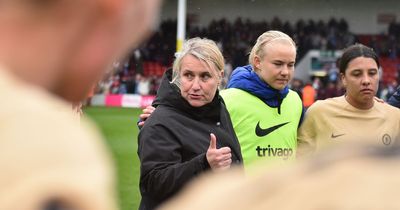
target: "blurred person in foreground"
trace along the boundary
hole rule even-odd
[[[297,131],[300,124],[303,113],[303,109],[302,102],[298,94],[294,91],[289,89],[288,85],[293,76],[296,57],[296,46],[293,40],[285,33],[278,31],[270,30],[259,36],[251,51],[249,58],[250,65],[236,68],[233,72],[227,89],[221,91],[221,95],[224,100],[233,124],[234,129],[240,144],[244,162],[246,169],[254,163],[260,161],[266,164],[281,164],[295,159],[297,146]],[[141,120],[145,119],[154,111],[154,107],[149,106],[145,108],[140,116]],[[143,120],[138,125],[145,124]]]
[[[292,164],[272,168],[259,165],[258,171],[250,176],[244,177],[241,171],[232,171],[225,174],[209,174],[200,178],[172,200],[159,208],[159,210],[229,210],[290,209],[297,210],[301,209],[308,210],[327,209],[331,210],[356,209],[400,209],[400,203],[397,202],[400,171],[400,149],[399,145],[389,148],[384,148],[373,146],[367,143],[355,144],[350,143],[316,155],[313,159],[301,159]]]
[[[3,0],[0,6],[0,97],[2,101],[0,105],[0,165],[2,169],[0,176],[0,209],[15,210],[55,210],[60,209],[83,210],[116,210],[113,170],[110,158],[100,136],[91,124],[85,121],[79,126],[71,112],[71,103],[77,103],[85,97],[91,87],[108,67],[113,60],[122,56],[141,41],[148,33],[159,6],[159,1],[151,0],[84,0]]]
[[[218,87],[223,77],[224,59],[215,42],[207,39],[194,38],[185,42],[182,51],[178,53],[173,65],[173,70],[169,69],[164,75],[155,101],[157,108],[148,119],[140,131],[138,138],[138,153],[141,165],[140,190],[142,197],[139,209],[144,210],[153,209],[173,196],[197,176],[209,171],[225,171],[234,165],[240,165],[242,161],[239,144],[233,129],[228,112],[225,107],[222,99],[219,95]]]
[[[346,91],[345,95],[329,99],[317,101],[307,110],[304,121],[299,130],[298,143],[298,152],[299,156],[306,156],[340,144],[352,142],[363,143],[367,142],[384,147],[394,146],[400,137],[400,110],[385,103],[380,103],[374,98],[378,89],[379,79],[378,71],[380,67],[377,54],[372,49],[361,44],[356,44],[345,49],[340,60],[340,76]]]

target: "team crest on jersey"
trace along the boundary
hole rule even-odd
[[[383,144],[388,146],[389,145],[390,145],[392,141],[391,137],[387,134],[384,134],[382,138],[382,140]]]

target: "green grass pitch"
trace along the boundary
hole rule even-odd
[[[93,120],[98,126],[104,135],[111,152],[114,158],[118,178],[117,187],[119,202],[119,206],[121,210],[134,210],[138,209],[140,198],[138,184],[140,172],[140,167],[139,160],[137,156],[137,139],[138,129],[136,125],[141,109],[125,108],[86,107],[84,110],[85,115]]]

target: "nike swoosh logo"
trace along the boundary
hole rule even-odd
[[[346,134],[342,134],[334,135],[332,132],[331,137],[332,138],[336,138],[344,135]]]
[[[259,124],[259,121],[256,126],[255,132],[257,136],[262,137],[267,135],[279,128],[289,123],[289,122],[284,123],[280,124],[264,129],[261,128]]]

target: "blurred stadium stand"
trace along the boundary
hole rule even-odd
[[[188,1],[187,33],[187,38],[198,36],[210,38],[217,42],[223,51],[226,60],[233,68],[247,64],[247,55],[258,36],[265,31],[273,29],[282,31],[293,37],[298,46],[298,64],[303,63],[302,59],[310,59],[307,65],[296,65],[296,77],[304,82],[314,82],[315,76],[321,77],[319,87],[324,88],[330,82],[338,83],[338,81],[331,81],[328,74],[314,74],[312,56],[304,56],[312,50],[318,50],[321,55],[326,54],[336,55],[338,51],[356,42],[362,43],[373,48],[379,54],[382,67],[382,88],[397,85],[399,81],[400,59],[400,24],[397,20],[400,15],[400,5],[394,1],[356,1],[353,5],[344,0],[307,0],[269,1],[247,0],[221,0],[217,1],[203,0]],[[165,1],[159,26],[153,35],[148,41],[135,51],[113,71],[114,79],[119,81],[117,85],[130,87],[121,90],[117,87],[108,92],[114,94],[137,93],[138,74],[150,79],[149,95],[155,94],[161,76],[165,70],[171,66],[175,54],[176,26],[176,7],[177,1]],[[99,92],[104,92],[105,88],[99,88]]]

